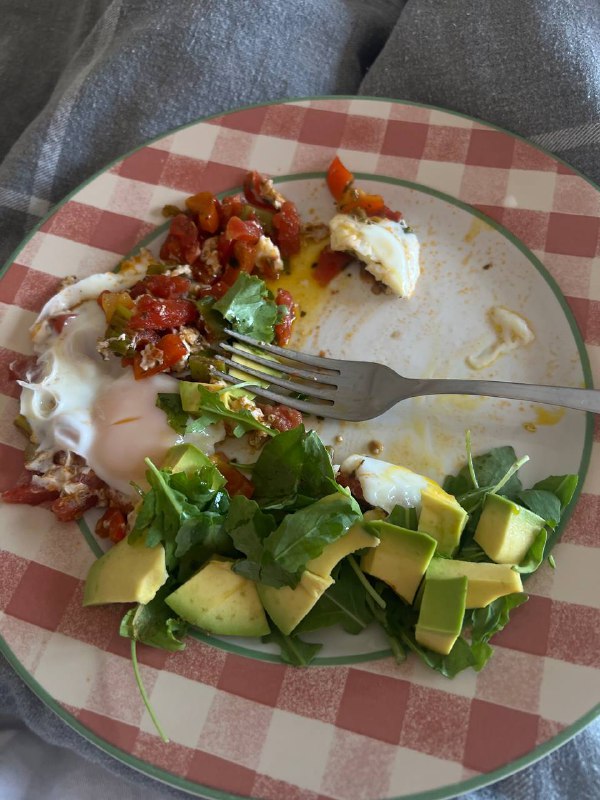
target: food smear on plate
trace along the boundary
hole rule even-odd
[[[312,290],[327,286],[352,260],[319,232],[304,228],[297,208],[265,177],[253,171],[244,180],[243,192],[219,198],[204,190],[186,199],[185,210],[167,207],[171,222],[157,257],[145,251],[123,262],[116,273],[96,275],[65,286],[44,308],[32,329],[35,354],[20,376],[21,410],[17,423],[27,437],[26,458],[30,480],[3,493],[4,502],[47,504],[60,520],[74,521],[94,507],[105,509],[94,530],[114,545],[91,567],[85,587],[84,605],[135,602],[122,619],[120,633],[135,642],[181,651],[190,624],[216,636],[258,637],[279,647],[283,661],[300,666],[311,663],[322,646],[303,637],[337,624],[350,636],[379,625],[399,663],[412,653],[448,678],[467,668],[481,669],[492,653],[488,640],[508,622],[510,610],[525,601],[520,575],[537,570],[544,557],[548,530],[556,527],[576,488],[577,476],[555,476],[524,490],[517,473],[523,462],[508,445],[474,457],[467,441],[466,466],[440,484],[403,467],[355,452],[336,467],[333,456],[301,413],[288,405],[263,402],[260,393],[279,372],[279,361],[267,358],[258,377],[249,377],[251,344],[234,344],[228,329],[256,340],[286,347],[302,308],[283,282],[291,267],[310,264]],[[401,215],[385,206],[381,197],[353,189],[352,175],[335,159],[327,179],[341,213],[364,225],[400,224]],[[490,315],[511,348],[514,337],[524,338],[522,317],[499,307]],[[249,457],[242,462],[231,454],[234,444],[243,444]]]
[[[329,222],[331,250],[346,253],[362,262],[368,272],[394,294],[400,297],[411,298],[420,275],[419,254],[419,241],[400,214],[389,209],[380,195],[369,194],[354,185],[354,177],[336,156],[330,167],[327,178],[329,188],[337,204],[338,212]]]
[[[529,322],[521,315],[503,306],[496,306],[489,309],[487,316],[496,334],[495,341],[488,345],[477,354],[468,356],[466,360],[468,366],[475,370],[479,370],[492,365],[497,359],[531,343],[535,340],[535,335]]]

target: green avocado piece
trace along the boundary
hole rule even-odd
[[[214,472],[213,483],[210,488],[215,490],[220,488],[225,485],[225,480],[218,472],[213,462],[209,459],[207,455],[194,445],[189,443],[184,443],[170,447],[162,464],[162,469],[167,469],[174,473],[180,472],[189,473],[208,467]]]
[[[357,523],[350,528],[347,533],[325,547],[319,556],[307,562],[306,569],[323,578],[329,577],[334,567],[346,556],[360,549],[377,547],[380,541],[377,537],[368,532],[362,523]]]
[[[529,510],[511,501],[504,497],[493,494],[487,494],[475,533],[474,539],[491,559],[498,563],[517,565],[522,561],[539,533],[545,525],[545,520]]]
[[[193,625],[214,634],[259,637],[269,633],[269,626],[254,582],[232,571],[233,561],[226,559],[215,557],[209,561],[193,576],[176,590],[165,598],[166,604],[181,618]]]
[[[460,543],[460,539],[468,518],[468,514],[460,505],[454,497],[445,493],[426,488],[421,492],[422,506],[418,523],[418,530],[427,533],[438,541],[438,553],[447,556],[452,556]]]
[[[429,565],[437,546],[436,540],[424,532],[414,531],[382,521],[368,522],[367,529],[380,539],[380,544],[361,557],[361,570],[384,581],[401,597],[409,603],[412,603],[419,584]]]
[[[502,596],[523,591],[521,576],[508,564],[486,563],[479,563],[441,558],[433,558],[426,573],[426,580],[433,579],[440,580],[466,576],[468,582],[467,587],[466,608],[483,608]]]
[[[415,630],[415,635],[417,642],[435,652],[446,655],[450,652],[462,630],[465,608],[468,580],[466,576],[440,580],[426,577],[419,615]]]
[[[286,635],[292,632],[295,628],[314,606],[323,594],[335,581],[328,575],[323,577],[306,570],[302,574],[300,581],[295,588],[287,587],[277,588],[261,584],[257,584],[258,593],[264,607],[272,620],[279,630]]]
[[[243,368],[245,366],[272,376],[281,376],[281,372],[261,364],[258,364],[244,357],[243,355],[233,354],[231,359]],[[229,374],[233,377],[243,381],[252,381],[257,385],[265,388],[269,386],[269,380],[263,381],[243,371],[243,369],[229,368]],[[275,358],[269,355],[264,352],[245,344],[237,343],[234,348],[238,351],[245,352],[249,354],[256,354],[262,358],[276,362]]]
[[[126,537],[96,560],[88,572],[84,589],[83,606],[122,602],[137,602],[145,605],[152,600],[157,591],[165,582],[168,576],[166,568],[164,547],[160,544],[151,548],[146,546],[143,540],[131,545]]]

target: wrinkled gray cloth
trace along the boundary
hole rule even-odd
[[[4,261],[27,232],[52,205],[101,166],[150,137],[197,118],[247,104],[308,95],[358,93],[427,102],[467,113],[509,128],[556,152],[591,178],[600,181],[600,9],[597,0],[505,0],[501,3],[490,0],[326,0],[83,0],[0,2],[0,100],[3,122],[0,133],[0,259]],[[35,697],[4,662],[0,660],[0,797],[4,800],[92,800],[113,796],[128,800],[186,796],[121,765],[73,732]],[[596,723],[533,767],[467,797],[471,800],[592,800],[600,795],[600,723]]]

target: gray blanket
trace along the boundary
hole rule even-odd
[[[0,94],[3,121],[0,132],[0,257],[3,262],[25,234],[52,205],[105,163],[153,136],[201,116],[256,102],[319,94],[362,94],[422,101],[461,111],[509,128],[556,152],[591,178],[600,181],[600,9],[597,0],[445,0],[294,0],[56,0],[52,2],[0,0]],[[0,797],[4,800],[90,800],[113,796],[123,800],[183,796],[125,768],[79,737],[44,707],[2,661],[0,665]],[[531,768],[470,796],[471,800],[597,798],[600,784],[600,727],[597,723]]]

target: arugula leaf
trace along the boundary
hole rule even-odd
[[[154,647],[170,651],[179,651],[185,649],[185,643],[182,641],[187,632],[187,624],[174,614],[172,610],[164,603],[164,598],[173,591],[173,585],[169,583],[161,588],[150,602],[144,605],[140,604],[126,612],[121,622],[119,631],[121,636],[135,640]]]
[[[456,559],[460,560],[480,563],[483,562],[491,562],[491,560],[480,546],[475,541],[471,540],[460,547],[458,554],[456,555]]]
[[[532,488],[534,490],[548,491],[555,495],[559,500],[561,505],[561,513],[568,506],[572,499],[578,484],[578,474],[567,474],[559,476],[550,476],[536,483]]]
[[[277,628],[273,627],[270,634],[262,637],[263,643],[273,643],[278,645],[280,649],[280,656],[283,661],[294,666],[308,666],[314,659],[322,647],[322,644],[314,643],[307,643],[294,634],[287,636],[280,632]]]
[[[522,574],[526,574],[531,573],[538,569],[544,558],[544,552],[547,540],[547,531],[544,527],[537,535],[521,563],[512,569]]]
[[[226,320],[230,322],[234,330],[242,334],[250,336],[258,341],[271,342],[274,337],[274,325],[278,322],[279,313],[272,294],[268,289],[264,281],[257,277],[241,272],[232,287],[211,307],[216,311],[220,312]]]
[[[281,509],[300,508],[331,493],[336,487],[331,460],[321,440],[314,431],[306,432],[302,424],[288,431],[283,432],[265,444],[253,468],[252,477],[255,488],[254,498],[262,508],[272,510]]]
[[[406,508],[396,504],[385,521],[391,524],[411,530],[417,530],[418,524],[416,508]]]
[[[491,637],[503,629],[509,621],[510,612],[528,600],[528,595],[524,593],[515,593],[498,598],[484,608],[473,610],[470,614],[471,635],[474,643],[487,643]]]
[[[177,432],[181,434],[185,434],[188,421],[188,413],[183,410],[181,403],[180,395],[176,393],[157,393],[156,406],[162,410],[166,414],[168,424]]]
[[[290,578],[286,585],[296,587],[307,562],[321,554],[325,546],[341,537],[362,515],[360,508],[352,496],[345,492],[337,492],[321,499],[311,505],[285,516],[278,528],[264,540],[264,550],[268,560],[288,571]]]
[[[335,583],[329,587],[309,613],[299,624],[295,630],[296,634],[339,624],[348,634],[357,634],[364,630],[371,621],[372,617],[367,601],[367,595],[365,589],[348,562],[344,560],[332,573]]]
[[[129,537],[134,542],[144,537],[146,546],[153,547],[160,543],[164,544],[168,571],[175,567],[179,557],[196,541],[200,534],[193,534],[197,524],[199,530],[208,522],[207,518],[203,516],[205,509],[211,512],[222,514],[226,509],[227,495],[221,490],[224,480],[216,468],[209,462],[200,469],[190,473],[182,472],[172,473],[167,470],[159,470],[150,459],[145,459],[148,469],[146,476],[150,489],[144,494],[141,507]],[[182,528],[184,532],[178,540],[179,533]]]
[[[202,384],[181,381],[179,389],[183,399],[182,404],[187,410],[195,418],[188,423],[185,430],[188,433],[199,433],[203,431],[210,425],[222,419],[226,419],[236,423],[232,434],[239,438],[249,430],[254,429],[259,430],[271,436],[275,436],[276,431],[256,420],[248,409],[232,410],[223,399],[231,391],[231,387],[225,387],[217,391],[212,391]]]
[[[472,497],[478,492],[487,493],[494,486],[500,482],[517,460],[516,454],[512,446],[504,446],[495,448],[484,454],[472,458],[472,469],[480,488],[474,490],[469,463],[465,465],[456,476],[447,476],[443,485],[444,490],[457,497],[463,495]],[[521,490],[523,485],[515,473],[498,494],[509,496]]]
[[[552,528],[557,527],[561,514],[561,503],[559,498],[550,491],[537,489],[529,489],[521,491],[517,494],[516,498],[520,503],[545,520],[546,524]]]
[[[261,581],[265,577],[268,581],[268,574],[275,572],[275,576],[271,575],[272,580],[278,577],[276,568],[272,563],[266,564],[264,558],[264,540],[276,529],[276,521],[272,516],[261,511],[256,502],[238,494],[232,500],[224,529],[231,538],[237,550],[247,557],[234,564],[233,569],[236,573],[255,581]],[[280,577],[280,585],[284,585],[289,576],[285,571]]]

